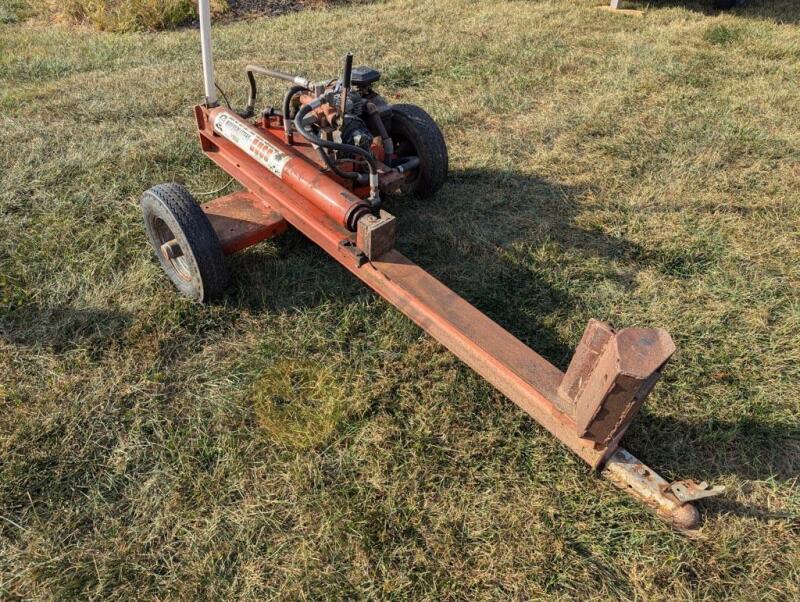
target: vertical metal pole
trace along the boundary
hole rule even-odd
[[[209,0],[199,0],[198,8],[200,27],[204,85],[204,90],[207,106],[212,107],[218,105],[214,78],[214,73],[213,58],[211,44],[211,28]]]
[[[341,80],[342,86],[340,94],[340,118],[339,129],[342,130],[344,126],[344,118],[346,113],[347,99],[350,90],[353,59],[353,54],[349,52],[345,55],[344,62],[343,72]]]

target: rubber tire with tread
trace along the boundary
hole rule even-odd
[[[206,302],[220,296],[224,291],[228,281],[228,274],[223,252],[217,236],[206,215],[186,188],[178,183],[158,184],[146,191],[140,198],[140,207],[143,213],[145,229],[162,268],[181,293],[195,301]],[[162,254],[161,247],[164,241],[164,225],[169,229],[181,248],[183,255],[184,277],[180,274],[171,261]]]
[[[403,147],[396,142],[404,139],[410,143],[420,160],[420,167],[417,175],[403,185],[400,192],[425,198],[435,194],[444,184],[448,171],[448,155],[444,138],[438,126],[428,113],[418,106],[407,104],[392,105],[392,113],[389,134],[395,143],[398,151]],[[403,157],[409,153],[400,153]]]

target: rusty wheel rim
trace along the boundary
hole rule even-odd
[[[151,222],[152,227],[158,239],[159,247],[157,251],[162,257],[172,268],[181,280],[188,282],[192,281],[192,273],[190,267],[189,261],[176,237],[165,221],[158,217],[152,217]]]

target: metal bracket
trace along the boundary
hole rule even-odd
[[[358,220],[356,243],[370,261],[374,260],[394,248],[396,233],[396,218],[384,210],[380,210],[378,218],[372,215],[365,215]]]
[[[339,250],[354,260],[356,267],[360,267],[366,263],[367,263],[368,259],[365,253],[360,249],[358,247],[354,241],[350,239],[342,239],[338,245]]]
[[[698,527],[700,520],[700,514],[692,504],[679,502],[670,492],[668,482],[650,468],[624,449],[619,448],[607,462],[601,474],[605,478],[610,481],[617,487],[642,502],[649,507],[660,517],[674,527],[682,531],[690,531]]]
[[[698,484],[692,479],[674,482],[668,487],[672,493],[680,502],[685,503],[720,495],[725,492],[725,486],[710,486],[705,480]]]
[[[691,480],[679,481],[670,484],[653,470],[624,449],[619,448],[609,459],[603,469],[602,476],[630,495],[638,499],[651,508],[655,513],[674,527],[682,531],[692,531],[698,527],[700,520],[699,512],[691,502],[722,494],[725,490],[725,486],[711,487],[705,481],[698,484]]]

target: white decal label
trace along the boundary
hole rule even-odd
[[[221,112],[216,115],[213,124],[214,131],[234,144],[265,167],[276,176],[281,177],[284,167],[292,157],[284,153],[269,142],[255,130],[228,113]]]

